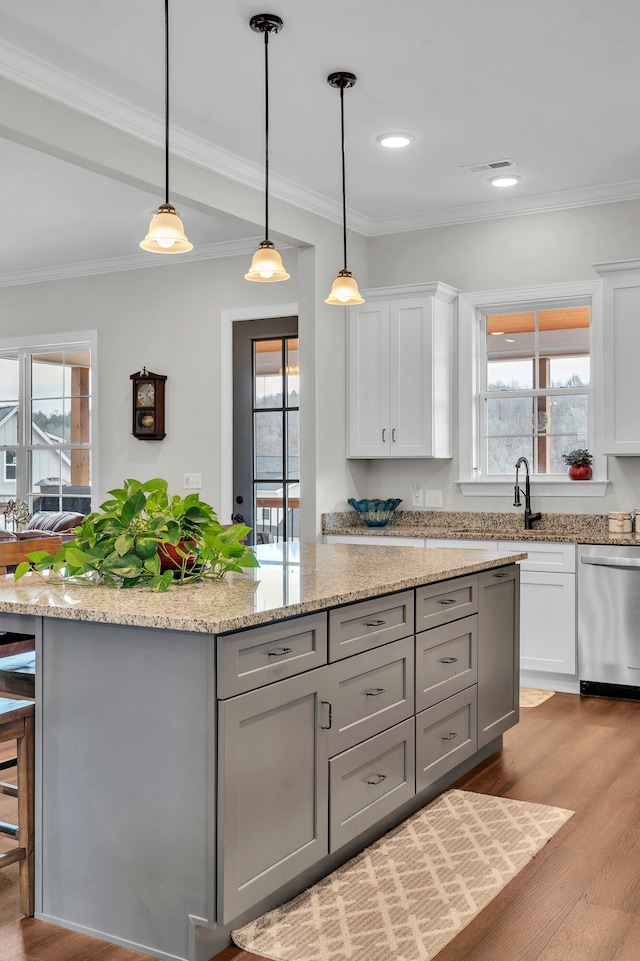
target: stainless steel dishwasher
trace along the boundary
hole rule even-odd
[[[578,546],[578,663],[581,694],[640,700],[640,546],[582,546]]]

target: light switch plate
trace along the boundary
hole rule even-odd
[[[415,484],[412,489],[412,507],[416,508],[420,508],[424,506],[423,490]]]
[[[184,489],[201,489],[202,485],[202,477],[201,473],[184,473]]]

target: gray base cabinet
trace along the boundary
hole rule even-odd
[[[336,852],[456,769],[518,720],[518,677],[519,569],[513,565],[336,608],[328,612],[328,642],[325,646],[322,616],[307,616],[259,629],[217,637],[218,663],[235,669],[239,650],[250,669],[243,674],[243,686],[252,678],[257,689],[218,700],[218,923],[227,924],[331,853]],[[312,651],[316,660],[324,649],[328,663],[281,680],[265,683],[274,653],[294,648],[299,637],[303,652]],[[218,677],[218,693],[235,691],[237,682]],[[294,656],[286,655],[289,670]]]
[[[519,572],[516,566],[479,574],[478,641],[478,747],[484,746],[515,724],[519,718]]]
[[[219,710],[219,759],[218,921],[224,924],[312,865],[328,852],[328,774],[324,739],[329,724],[327,706],[322,690],[326,669],[319,669],[221,702]]]

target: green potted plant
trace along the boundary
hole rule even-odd
[[[568,466],[568,473],[570,478],[574,480],[589,480],[592,476],[592,467],[593,457],[587,449],[576,449],[562,455],[563,459]]]
[[[253,550],[242,543],[250,529],[244,525],[222,526],[212,506],[200,500],[198,493],[183,497],[168,495],[168,483],[160,477],[143,482],[133,479],[126,480],[123,487],[109,492],[111,497],[77,527],[75,539],[65,544],[56,555],[36,551],[16,568],[15,579],[19,579],[30,570],[41,571],[49,568],[64,578],[93,574],[99,583],[127,588],[146,583],[154,592],[165,592],[172,583],[184,584],[204,577],[221,579],[230,571],[238,572],[259,566]]]

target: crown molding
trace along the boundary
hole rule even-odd
[[[197,247],[187,254],[176,257],[156,256],[143,253],[120,257],[11,272],[0,274],[0,287],[76,278],[91,275],[129,270],[150,268],[167,265],[235,256],[251,256],[262,237],[257,237],[231,241],[226,241]],[[290,249],[291,245],[278,244],[278,250]]]
[[[551,193],[508,201],[444,208],[427,213],[421,213],[405,217],[389,218],[372,223],[368,236],[378,236],[424,229],[550,212],[573,208],[640,199],[640,179],[616,184],[610,184]]]

